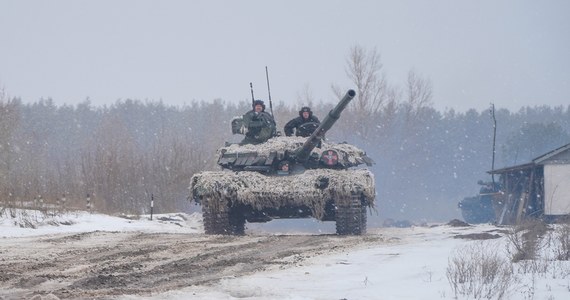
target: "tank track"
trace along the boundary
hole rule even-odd
[[[218,210],[213,204],[211,199],[202,199],[203,203],[202,209],[205,234],[237,235],[244,235],[245,231],[245,219],[237,207],[230,207],[228,206]]]
[[[366,207],[363,203],[362,198],[360,194],[353,193],[351,196],[342,199],[338,199],[336,203],[336,231],[338,235],[361,235],[366,233],[367,215]]]

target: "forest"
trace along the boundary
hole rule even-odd
[[[88,99],[76,105],[55,105],[53,99],[40,99],[33,103],[25,103],[17,97],[8,97],[6,91],[0,89],[0,208],[42,205],[67,209],[90,209],[109,214],[148,214],[153,199],[155,213],[198,210],[188,199],[190,177],[201,170],[217,170],[215,150],[227,141],[239,141],[241,136],[232,136],[230,120],[251,109],[251,102],[246,100],[237,103],[216,99],[209,101],[195,101],[183,106],[170,105],[163,102],[133,99],[118,100],[110,106],[93,106]],[[365,150],[376,162],[371,168],[376,180],[377,204],[371,220],[388,219],[423,221],[442,221],[461,217],[456,204],[463,198],[478,193],[477,180],[489,181],[493,158],[494,120],[496,120],[496,142],[494,167],[499,168],[523,163],[570,142],[570,107],[550,106],[521,107],[517,112],[499,108],[492,119],[491,110],[439,111],[432,106],[433,88],[429,79],[411,69],[404,84],[391,83],[383,72],[378,53],[355,46],[347,59],[346,71],[354,86],[344,88],[333,86],[330,100],[316,102],[309,91],[297,99],[299,106],[286,105],[281,101],[273,104],[273,111],[280,132],[286,122],[297,115],[301,105],[309,105],[321,120],[350,87],[358,94],[326,137],[331,141],[352,143]]]

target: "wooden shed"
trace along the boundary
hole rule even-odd
[[[500,188],[493,198],[493,206],[495,210],[497,224],[516,224],[528,217],[542,218],[550,222],[570,216],[570,143],[532,160],[530,163],[489,171],[488,174],[500,175],[499,180]]]

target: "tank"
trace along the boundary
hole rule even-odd
[[[218,158],[217,162],[222,171],[206,171],[195,174],[191,180],[191,198],[202,207],[205,234],[215,234],[238,235],[245,234],[245,223],[267,222],[274,219],[293,218],[315,218],[321,221],[336,221],[336,233],[340,235],[360,235],[366,233],[367,210],[374,208],[375,192],[374,176],[365,166],[371,166],[374,162],[364,151],[353,145],[345,143],[333,143],[324,140],[325,133],[331,129],[343,111],[357,93],[350,89],[336,106],[332,109],[309,137],[294,137],[276,136],[261,144],[253,145],[228,144],[217,151]]]
[[[474,224],[489,223],[495,223],[497,218],[496,217],[493,205],[493,195],[500,189],[499,185],[495,183],[493,188],[493,182],[484,182],[480,180],[478,183],[481,187],[478,195],[470,197],[463,198],[458,204],[462,214],[463,219],[468,223]]]

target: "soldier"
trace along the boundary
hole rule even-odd
[[[289,161],[283,161],[279,163],[279,168],[277,171],[277,175],[288,175],[290,171]]]
[[[304,106],[299,112],[299,116],[289,121],[284,127],[284,132],[286,136],[292,136],[295,128],[295,135],[298,136],[307,137],[311,135],[313,131],[317,128],[320,122],[318,118],[314,116],[312,111],[311,111],[310,107]]]
[[[255,100],[252,106],[252,110],[243,115],[243,124],[245,137],[240,144],[257,144],[265,142],[276,134],[276,124],[273,117],[269,113],[265,112],[265,103],[261,100]]]

